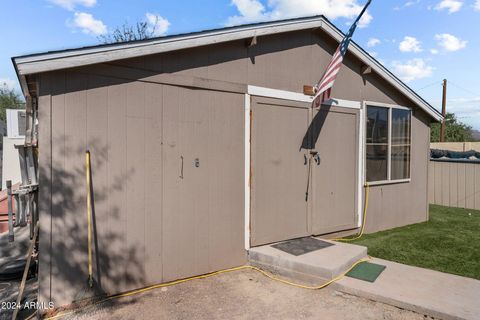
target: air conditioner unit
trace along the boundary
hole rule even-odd
[[[6,109],[7,131],[7,138],[24,138],[26,129],[26,111],[21,109]]]

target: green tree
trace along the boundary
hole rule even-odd
[[[0,83],[0,120],[6,122],[6,109],[12,109],[25,108],[25,103],[22,96],[14,89],[9,88],[5,83]]]
[[[468,126],[457,119],[454,113],[447,113],[445,119],[446,126],[445,135],[445,142],[466,142],[473,141],[472,127]],[[431,142],[440,142],[440,131],[441,123],[436,123],[431,125]]]

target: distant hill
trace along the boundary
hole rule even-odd
[[[478,130],[472,130],[472,135],[474,140],[476,141],[480,141],[480,131]]]

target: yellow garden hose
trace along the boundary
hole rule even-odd
[[[66,312],[62,312],[54,316],[47,318],[48,319],[57,319],[74,313],[79,311],[105,302],[111,300],[119,298],[126,297],[150,291],[156,289],[170,286],[198,279],[203,279],[218,275],[225,273],[248,269],[256,271],[268,278],[272,280],[303,289],[316,290],[324,288],[332,283],[341,279],[342,278],[357,265],[363,262],[369,261],[372,257],[368,257],[360,259],[356,262],[347,270],[338,276],[318,286],[311,286],[295,283],[275,276],[257,267],[248,265],[221,270],[206,274],[160,284],[158,284],[147,287],[109,296],[85,307]]]
[[[86,181],[87,195],[86,199],[87,203],[87,230],[88,236],[87,234],[88,240],[88,284],[91,289],[93,286],[93,281],[92,260],[92,256],[91,233],[91,216],[92,212],[91,203],[91,183],[90,176],[91,178],[90,169],[90,152],[87,150],[85,154],[86,170]]]
[[[338,238],[330,239],[328,240],[337,241],[344,241],[346,242],[356,240],[362,237],[364,232],[364,230],[366,223],[366,219],[369,201],[369,187],[368,183],[365,183],[365,203],[363,212],[363,216],[361,228],[359,234],[353,238]]]
[[[134,295],[150,291],[156,289],[183,283],[189,281],[199,279],[203,279],[229,272],[238,271],[248,269],[256,271],[268,278],[272,280],[303,289],[316,290],[324,288],[332,283],[341,279],[356,266],[363,262],[369,261],[372,257],[368,257],[360,259],[356,262],[346,271],[334,278],[318,286],[311,286],[295,283],[282,278],[277,277],[257,267],[248,265],[221,270],[206,274],[155,285],[122,293],[109,296],[85,307],[60,313],[46,319],[57,319],[74,313],[80,310],[100,304],[110,300]],[[91,214],[90,191],[90,154],[87,150],[86,154],[86,158],[87,197],[88,240],[89,285],[93,286],[92,267],[91,242]],[[358,239],[363,235],[366,219],[366,215],[368,207],[369,195],[369,186],[367,182],[365,185],[365,201],[362,224],[360,232],[356,237],[346,239],[342,238],[330,239],[336,241],[350,241]]]

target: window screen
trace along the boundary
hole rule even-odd
[[[366,177],[368,182],[408,179],[410,175],[411,125],[411,110],[392,107],[367,106],[366,145]]]
[[[387,170],[388,166],[387,162],[388,156],[388,109],[381,107],[368,107],[367,112],[366,158],[367,174],[367,181],[376,181],[387,180]]]
[[[392,109],[392,122],[391,155],[391,180],[409,178],[410,174],[410,128],[411,122],[409,110],[397,109]]]

